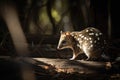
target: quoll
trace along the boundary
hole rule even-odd
[[[73,50],[73,55],[71,59],[70,57],[70,60],[74,60],[78,55],[84,53],[87,57],[86,61],[87,60],[93,60],[101,58],[101,54],[103,53],[105,46],[106,43],[104,39],[103,33],[101,33],[101,31],[93,27],[89,27],[83,30],[79,31],[68,32],[70,31],[62,32],[61,30],[61,34],[57,48],[57,49],[61,50],[62,49],[69,48]]]

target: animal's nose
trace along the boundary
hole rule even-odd
[[[60,49],[58,45],[57,49],[59,50]]]
[[[58,46],[57,49],[60,50],[61,48],[62,47]]]

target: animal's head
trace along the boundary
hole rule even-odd
[[[71,47],[73,43],[72,40],[73,42],[73,38],[70,33],[71,32],[66,31],[68,32],[61,32],[63,31],[60,32],[61,34],[58,45],[57,49],[72,48]]]

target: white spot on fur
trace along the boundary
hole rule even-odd
[[[78,41],[81,43],[82,43],[82,40]]]
[[[90,31],[88,30],[87,28],[86,32]]]
[[[93,41],[90,41],[90,43],[93,43]]]
[[[94,35],[94,33],[89,33],[89,35]]]
[[[94,45],[90,45],[91,49],[93,46]]]
[[[99,35],[102,35],[102,33],[99,33]]]
[[[98,42],[96,41],[95,39],[94,43]]]
[[[84,36],[81,36],[81,38],[84,38]]]
[[[79,34],[80,37],[82,34]]]
[[[99,36],[97,39],[100,40]]]
[[[76,39],[79,40],[80,40],[80,38]]]
[[[90,36],[89,40],[93,39],[91,38]]]
[[[99,36],[99,34],[97,33],[94,35]]]
[[[84,37],[85,40],[88,38]]]
[[[86,39],[89,40],[89,38]]]

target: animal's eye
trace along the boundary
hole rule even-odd
[[[65,41],[62,41],[62,44],[66,44],[67,41],[63,40]]]

